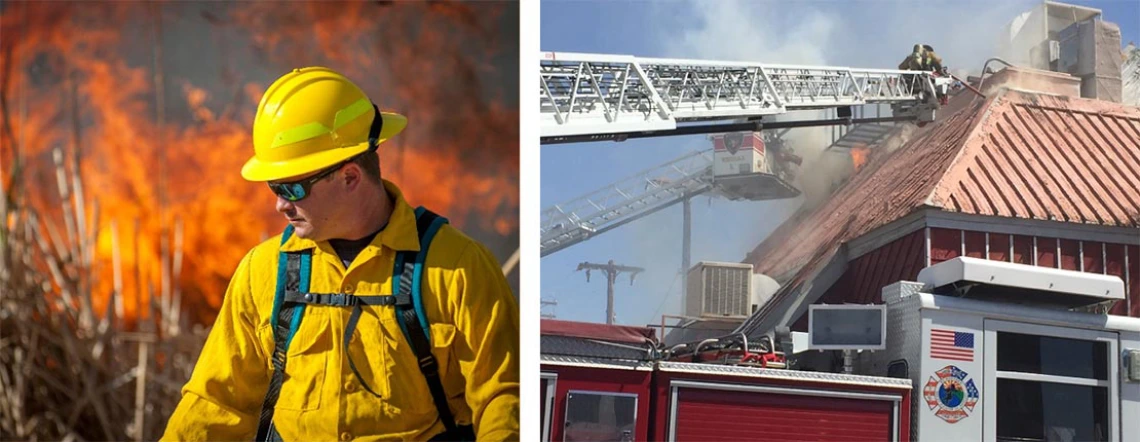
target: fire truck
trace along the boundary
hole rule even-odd
[[[881,289],[881,305],[810,306],[806,332],[779,329],[758,335],[735,334],[665,348],[651,329],[545,320],[542,326],[542,408],[544,441],[886,440],[951,441],[1140,441],[1140,318],[1107,315],[1105,307],[1124,299],[1124,282],[1118,277],[961,257],[924,268],[915,281],[900,281]]]

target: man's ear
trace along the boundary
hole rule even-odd
[[[350,162],[342,168],[342,173],[343,177],[341,182],[345,185],[346,189],[351,191],[358,187],[364,177],[364,173],[359,165]]]

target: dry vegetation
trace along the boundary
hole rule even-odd
[[[96,261],[98,199],[86,201],[77,169],[79,158],[72,154],[66,163],[63,150],[54,150],[60,207],[54,215],[42,214],[27,204],[29,192],[20,179],[20,162],[11,165],[0,187],[0,263],[0,440],[154,440],[159,437],[192,369],[207,332],[198,327],[188,330],[179,313],[176,291],[168,281],[178,274],[181,260],[180,228],[175,228],[173,247],[164,247],[162,287],[149,287],[151,303],[138,311],[146,311],[142,319],[127,324],[123,314],[122,277],[124,270],[120,262],[118,225],[111,226],[114,259],[109,263]],[[112,265],[115,290],[103,305],[92,305],[93,268]]]

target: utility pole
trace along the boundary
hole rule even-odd
[[[613,260],[609,260],[607,264],[597,264],[585,262],[579,264],[577,271],[586,270],[587,281],[589,281],[591,270],[600,270],[605,272],[607,279],[607,314],[606,323],[612,325],[615,317],[614,310],[614,282],[619,274],[623,272],[630,274],[630,285],[632,286],[635,276],[646,269],[628,266],[614,264]]]
[[[687,194],[683,200],[683,227],[682,250],[681,289],[683,295],[688,291],[687,279],[688,274],[691,264],[691,201],[692,195]]]

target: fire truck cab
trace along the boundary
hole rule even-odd
[[[882,298],[887,307],[887,350],[859,355],[856,365],[863,374],[908,378],[914,387],[913,418],[914,439],[925,441],[960,440],[999,441],[1140,441],[1140,319],[1098,313],[1124,299],[1124,283],[1117,277],[961,257],[921,270],[917,282],[898,282],[883,289]]]

